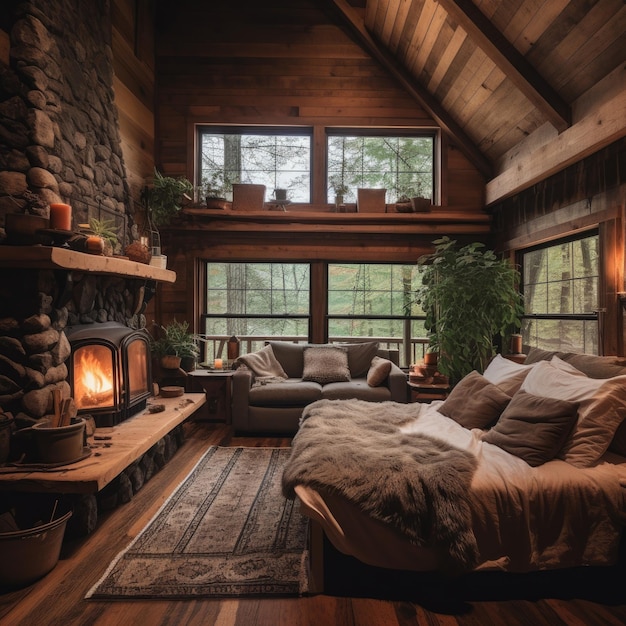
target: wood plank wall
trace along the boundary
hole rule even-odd
[[[142,187],[152,178],[154,165],[154,147],[155,127],[154,104],[154,6],[152,0],[113,0],[111,4],[112,20],[112,49],[113,55],[115,100],[118,110],[122,147],[131,197],[138,202]]]
[[[325,153],[325,126],[407,127],[435,128],[434,121],[403,88],[342,29],[341,16],[327,3],[310,0],[283,0],[198,3],[190,0],[180,0],[174,5],[164,0],[157,3],[156,54],[157,97],[156,122],[156,166],[170,176],[183,175],[194,180],[194,124],[240,124],[303,125],[313,128],[314,150]],[[157,317],[195,319],[198,305],[193,288],[197,283],[197,258],[278,259],[309,259],[312,248],[317,259],[338,255],[382,261],[401,258],[416,261],[416,251],[425,249],[437,235],[433,232],[412,239],[408,233],[382,237],[377,232],[351,234],[349,225],[342,232],[304,236],[271,235],[271,226],[266,225],[257,233],[227,235],[222,231],[217,235],[164,233],[170,259],[167,265],[178,272],[177,283],[159,290]],[[485,181],[476,168],[446,136],[441,144],[441,204],[474,213],[483,213]],[[317,183],[313,191],[312,206],[327,206],[323,162],[313,165]]]

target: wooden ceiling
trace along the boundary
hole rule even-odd
[[[361,40],[415,95],[439,123],[453,135],[474,157],[475,162],[489,178],[503,169],[520,142],[548,125],[548,133],[560,134],[574,124],[577,103],[585,94],[626,62],[626,2],[620,0],[456,0],[331,0]]]

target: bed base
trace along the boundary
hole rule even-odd
[[[409,600],[436,610],[454,611],[456,606],[459,610],[469,602],[518,599],[535,600],[543,598],[584,599],[605,604],[623,603],[624,583],[626,579],[626,534],[622,534],[618,561],[615,565],[603,567],[584,567],[516,573],[493,571],[472,572],[453,579],[437,572],[422,572],[388,569],[368,565],[337,550],[325,534],[320,524],[311,519],[309,529],[309,593],[348,597],[363,597],[393,600]]]

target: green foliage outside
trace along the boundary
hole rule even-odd
[[[456,241],[444,237],[434,242],[436,251],[419,259],[418,264],[423,283],[414,296],[426,313],[426,325],[432,351],[439,352],[439,370],[456,382],[474,369],[482,373],[490,360],[497,353],[496,340],[499,335],[507,342],[510,334],[520,328],[520,319],[523,313],[523,298],[518,289],[520,278],[519,272],[506,260],[498,259],[493,251],[485,249],[482,243],[473,243],[459,248]]]

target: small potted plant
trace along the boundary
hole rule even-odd
[[[221,209],[226,208],[227,202],[227,197],[232,191],[232,183],[228,178],[223,171],[214,171],[208,179],[204,179],[201,189],[204,192],[207,208],[217,208]]]
[[[414,195],[412,188],[405,186],[399,185],[396,189],[397,198],[396,201],[396,212],[409,213],[413,211],[413,206],[410,197]]]
[[[191,182],[183,177],[176,178],[162,175],[156,168],[152,187],[145,188],[142,194],[148,217],[151,224],[156,227],[168,224],[181,208],[184,200],[192,201],[193,187]]]
[[[335,195],[335,206],[338,207],[344,204],[345,200],[345,196],[349,193],[349,188],[344,182],[343,178],[336,177],[332,177],[330,181],[331,186]]]
[[[415,190],[411,198],[411,202],[414,212],[426,212],[430,211],[431,206],[432,202],[431,198],[424,195],[423,187],[423,183],[421,180],[416,182],[415,186]]]
[[[119,245],[118,232],[114,221],[105,219],[101,220],[94,218],[90,218],[88,232],[101,238],[103,242],[103,252],[104,256],[111,256],[115,254]]]
[[[186,371],[192,371],[195,367],[199,351],[197,342],[198,336],[189,331],[189,323],[185,321],[181,322],[174,320],[168,324],[160,327],[160,337],[151,341],[151,350],[154,355],[160,359],[162,367],[166,369],[174,369],[181,368]]]

